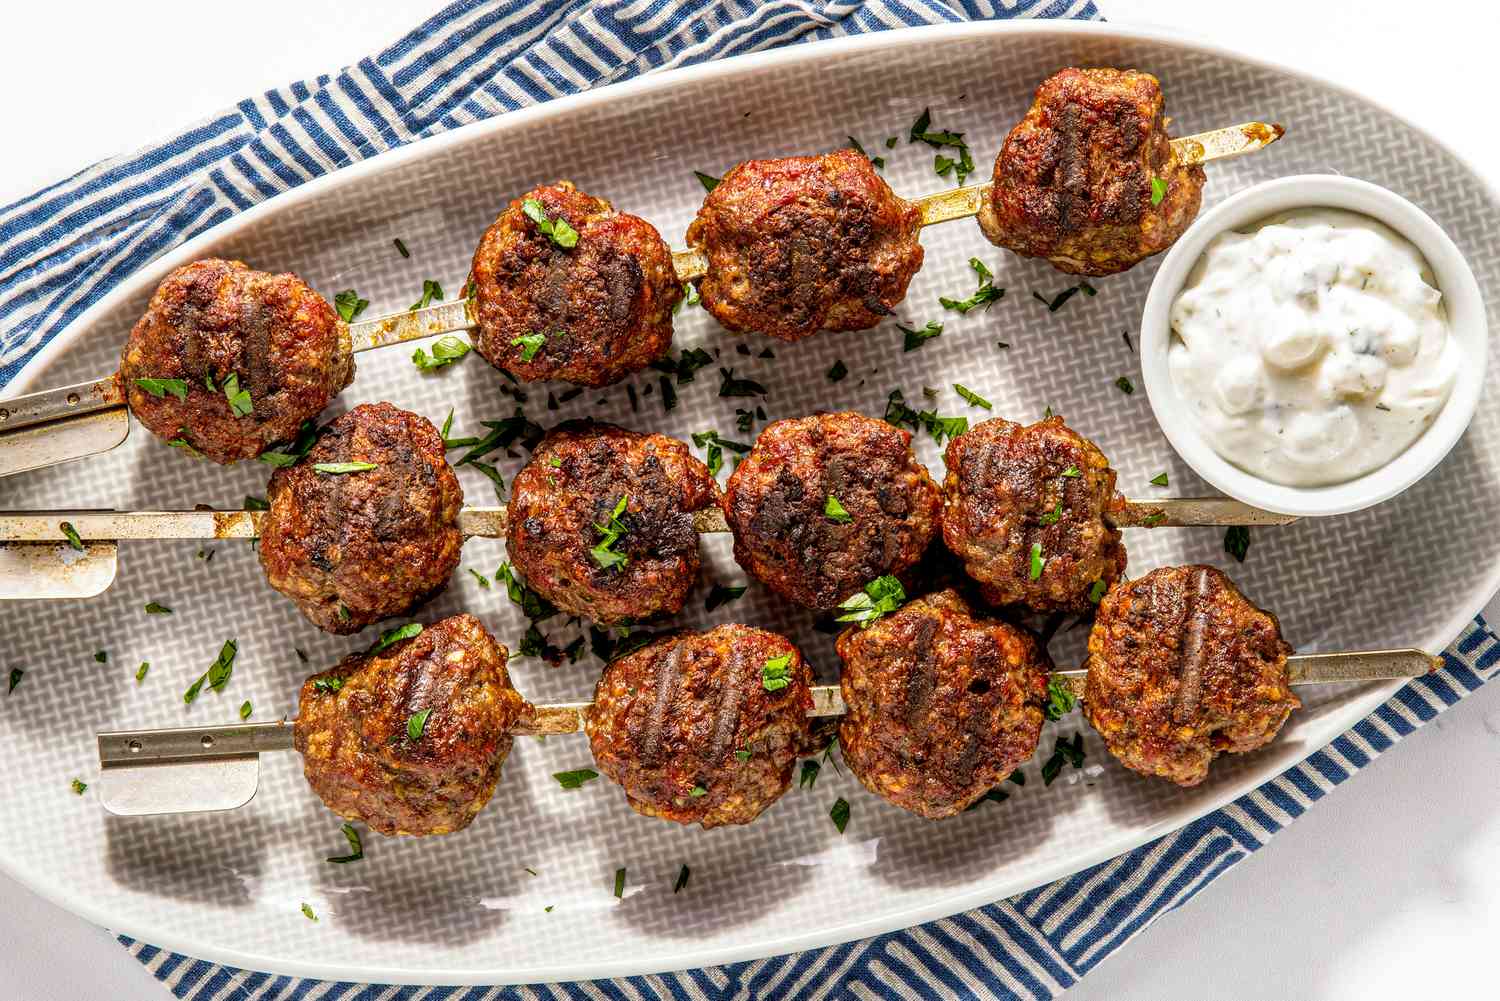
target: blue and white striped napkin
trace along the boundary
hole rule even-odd
[[[84,310],[148,261],[253,204],[350,163],[459,125],[644,72],[805,41],[943,21],[1028,17],[1097,18],[1092,0],[773,0],[769,3],[677,0],[663,18],[662,3],[467,0],[450,5],[381,52],[341,71],[256,96],[155,146],[95,166],[0,210],[0,385]],[[1444,655],[1445,669],[1413,682],[1332,744],[1243,798],[1163,839],[1055,883],[952,918],[842,946],[703,970],[587,983],[498,988],[401,988],[305,980],[221,967],[121,937],[122,943],[178,997],[206,1001],[272,1001],[337,998],[387,1001],[573,998],[726,999],[859,996],[1052,998],[1163,914],[1186,901],[1387,748],[1489,680],[1500,668],[1500,640],[1478,619]]]

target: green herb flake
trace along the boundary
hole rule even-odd
[[[418,741],[423,737],[428,720],[432,710],[430,706],[410,715],[406,725],[406,733],[409,740]]]
[[[239,718],[243,721],[249,719],[253,712],[252,703],[247,699],[240,707],[238,712]]]
[[[735,586],[726,586],[715,583],[711,588],[710,592],[706,598],[704,607],[706,612],[711,612],[722,606],[738,600],[747,590],[747,586],[743,585]]]
[[[327,676],[314,679],[313,684],[314,690],[325,694],[335,694],[339,692],[344,685],[344,678],[337,676]]]
[[[987,410],[991,410],[992,406],[991,402],[969,389],[960,384],[954,383],[953,387],[956,393],[967,402],[973,406]]]
[[[102,649],[97,651],[93,654],[93,658],[96,662],[103,663],[107,663],[108,659],[108,654],[107,650]]]
[[[492,484],[498,501],[503,501],[505,485],[502,475],[494,465],[479,461],[472,461],[470,465],[488,478]]]
[[[759,396],[763,397],[767,395],[767,388],[755,380],[736,378],[733,373],[733,369],[720,368],[721,384],[718,395],[722,398]]]
[[[1031,580],[1038,580],[1041,576],[1045,562],[1042,555],[1042,547],[1040,542],[1033,542],[1030,548],[1029,561],[1030,559],[1029,576]]]
[[[576,770],[553,773],[553,777],[564,790],[579,789],[584,783],[597,778],[599,773],[590,768],[581,768]]]
[[[487,577],[472,568],[466,568],[468,571],[476,580],[483,589],[490,589],[490,582]]]
[[[1063,503],[1060,498],[1053,509],[1042,514],[1039,519],[1039,524],[1043,526],[1049,526],[1055,524],[1060,521],[1063,515]]]
[[[1059,475],[1068,478],[1080,478],[1082,475],[1081,471],[1075,466],[1070,465],[1062,471]]]
[[[626,867],[621,867],[616,870],[614,877],[614,884],[613,895],[618,899],[623,899],[623,896],[626,883]]]
[[[1250,545],[1250,532],[1248,526],[1231,526],[1226,531],[1224,538],[1224,551],[1234,557],[1238,562],[1243,563]]]
[[[1049,677],[1047,689],[1047,701],[1044,707],[1044,714],[1048,720],[1055,721],[1072,712],[1077,703],[1077,699],[1072,689],[1066,680],[1056,676]]]
[[[228,403],[234,417],[240,418],[253,414],[253,403],[249,391],[240,388],[237,373],[231,373],[222,383],[222,391]]]
[[[1101,578],[1092,583],[1088,596],[1091,603],[1096,604],[1100,602],[1107,592],[1108,588],[1106,584]]]
[[[369,306],[369,300],[360,297],[355,290],[349,289],[335,293],[334,304],[337,313],[344,322],[351,322]]]
[[[1152,207],[1159,206],[1165,197],[1168,190],[1168,183],[1166,179],[1158,177],[1152,177],[1151,182],[1151,192],[1150,197]]]
[[[564,217],[559,216],[554,219],[547,216],[545,208],[541,202],[535,199],[526,199],[522,205],[523,213],[536,224],[538,231],[549,237],[554,244],[565,249],[575,247],[580,237]]]
[[[377,642],[371,648],[369,653],[377,653],[386,649],[396,643],[417,636],[422,632],[424,627],[421,623],[413,622],[384,631]]]
[[[168,615],[174,614],[172,609],[155,601],[147,603],[144,607],[144,611],[148,614]]]
[[[735,759],[741,763],[747,762],[752,755],[752,752],[746,749],[738,749],[733,752]]]
[[[627,509],[629,494],[621,496],[605,524],[601,525],[596,523],[594,527],[603,537],[590,551],[591,557],[601,569],[611,569],[625,566],[630,558],[625,554],[617,552],[613,548],[628,531],[628,527],[619,520]]]
[[[689,796],[693,798],[698,798],[706,795],[707,791],[706,788],[700,785],[695,785],[689,792]]]
[[[825,499],[824,512],[825,516],[834,522],[842,524],[850,524],[854,520],[835,495],[830,493]]]
[[[359,461],[351,461],[347,462],[337,462],[315,463],[312,468],[318,472],[336,475],[361,472],[376,469],[378,464]]]
[[[1131,380],[1126,376],[1122,375],[1115,380],[1114,385],[1123,393],[1131,396],[1134,392],[1134,386]]]
[[[14,668],[9,671],[8,682],[7,695],[12,694],[20,683],[25,673],[24,669],[18,668]]]
[[[1083,738],[1081,733],[1076,733],[1071,740],[1060,737],[1057,738],[1051,755],[1042,767],[1041,773],[1045,785],[1050,786],[1060,773],[1064,764],[1069,764],[1076,769],[1082,768],[1086,753],[1083,746]]]
[[[848,376],[849,371],[846,365],[842,359],[837,359],[827,373],[827,379],[833,383],[838,383]]]
[[[879,156],[871,157],[854,136],[846,136],[849,142],[849,147],[863,156],[871,160],[872,164],[878,169],[883,169],[886,161],[883,157]]]
[[[191,685],[184,694],[184,704],[190,704],[196,700],[206,682],[212,691],[222,692],[232,675],[234,661],[238,651],[237,640],[231,639],[225,641],[218,655],[206,672]]]
[[[830,818],[841,835],[845,832],[850,816],[850,805],[844,798],[838,797],[830,810]]]
[[[1164,487],[1168,486],[1168,475],[1165,471],[1155,476],[1149,481],[1151,485]]]
[[[269,503],[266,499],[250,495],[245,495],[243,499],[242,509],[248,511],[269,511],[270,507]]]
[[[169,394],[186,403],[188,389],[186,380],[174,379],[139,378],[135,380],[135,385],[156,398],[164,398]]]
[[[144,681],[150,669],[150,665],[148,661],[143,661],[138,668],[134,676],[138,684]]]
[[[1033,298],[1047,306],[1049,312],[1055,313],[1070,299],[1081,291],[1090,296],[1096,295],[1097,290],[1085,280],[1078,284],[1063,290],[1050,299],[1037,292],[1033,291]]]
[[[695,170],[693,173],[703,187],[706,192],[711,192],[721,183],[722,178],[712,176],[703,172]]]
[[[86,548],[79,534],[73,525],[70,522],[64,521],[59,524],[59,528],[67,540],[70,547],[75,550],[81,552],[86,551]]]
[[[512,346],[521,346],[520,359],[523,363],[532,361],[543,345],[546,339],[546,335],[541,333],[533,333],[515,338],[511,342]]]
[[[430,356],[420,347],[415,350],[412,356],[412,361],[420,371],[429,371],[451,365],[464,358],[471,351],[471,344],[456,336],[445,335],[432,344],[432,352]]]
[[[87,789],[88,785],[75,777],[71,782],[71,789],[73,793],[79,796],[83,795]]]
[[[319,920],[312,907],[307,903],[303,902],[300,908],[302,914],[310,921],[317,923]]]
[[[364,858],[362,842],[359,832],[349,823],[344,823],[341,827],[341,831],[349,847],[349,853],[344,855],[330,857],[326,858],[326,862],[334,864],[347,864],[357,862]]]
[[[910,352],[918,349],[931,339],[941,336],[944,325],[936,321],[930,321],[920,330],[909,328],[897,323],[897,329],[903,333],[903,353]]]
[[[884,575],[865,585],[863,590],[840,603],[839,607],[846,612],[834,621],[858,623],[861,627],[865,627],[887,614],[900,608],[907,601],[904,588],[898,579],[890,575]]]
[[[411,255],[403,240],[399,238],[394,238],[393,243],[403,259],[409,259]]]
[[[822,768],[816,759],[807,759],[802,762],[800,770],[798,784],[799,788],[812,788],[815,784]]]
[[[681,868],[673,888],[674,894],[678,893],[687,886],[690,876],[690,869],[688,865],[684,863]]]
[[[421,297],[408,310],[414,312],[427,307],[433,302],[442,300],[444,296],[442,286],[435,279],[424,279]]]
[[[774,692],[784,689],[790,685],[792,679],[790,667],[792,655],[788,653],[776,657],[768,658],[763,665],[761,672],[761,679],[764,690],[768,692]]]

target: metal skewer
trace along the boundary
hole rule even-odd
[[[96,736],[101,772],[97,785],[101,804],[111,813],[128,816],[232,810],[248,803],[258,789],[260,753],[293,750],[293,720],[275,722],[145,730],[100,732]],[[1294,655],[1287,661],[1292,685],[1385,680],[1422,676],[1440,666],[1439,660],[1416,648],[1322,654]],[[511,731],[515,735],[541,736],[581,732],[592,702],[570,702],[535,706],[532,717]],[[813,686],[811,717],[841,716],[846,710],[839,686]],[[1080,698],[1086,670],[1076,669],[1056,672]]]
[[[125,395],[117,373],[96,380],[0,400],[0,477],[108,450],[124,442],[130,427],[124,412]],[[355,352],[474,328],[477,322],[470,300],[460,299],[344,324]],[[1285,133],[1281,125],[1251,122],[1171,140],[1180,162],[1191,165],[1253,152],[1279,139]],[[976,215],[991,185],[987,183],[938,192],[915,200],[925,226]],[[699,279],[707,272],[708,260],[699,250],[689,249],[672,253],[678,278],[684,282]]]

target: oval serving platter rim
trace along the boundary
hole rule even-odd
[[[847,942],[947,917],[1062,878],[1138,847],[1219,809],[1307,758],[1391,696],[1405,683],[1397,681],[1376,686],[1313,724],[1316,732],[1296,746],[1284,741],[1265,753],[1263,765],[1241,780],[1166,815],[1154,823],[1102,843],[1063,862],[1030,870],[1024,878],[984,882],[917,907],[904,908],[818,930],[726,947],[680,950],[674,948],[630,959],[530,966],[421,968],[312,963],[219,945],[197,934],[157,926],[152,920],[110,915],[61,888],[40,884],[0,853],[0,870],[38,895],[98,925],[169,950],[247,970],[331,980],[430,985],[508,984],[581,980],[656,973],[745,961]],[[1492,203],[1500,203],[1496,188],[1465,158],[1424,127],[1387,106],[1327,77],[1268,59],[1247,56],[1195,36],[1142,27],[1125,27],[1097,22],[1028,20],[967,22],[900,29],[794,45],[670,70],[654,70],[636,79],[571,95],[474,123],[376,155],[275,196],[202,233],[142,269],[91,306],[20,370],[7,389],[22,393],[62,352],[128,299],[146,290],[172,269],[197,257],[206,246],[228,239],[276,214],[337,188],[403,166],[409,161],[591,107],[599,101],[623,101],[638,93],[668,91],[704,80],[778,69],[787,64],[814,63],[851,52],[870,52],[944,40],[982,40],[988,36],[1097,37],[1205,54],[1293,77],[1361,101],[1402,122],[1450,157],[1486,191]],[[1441,642],[1424,644],[1434,654],[1453,640],[1500,586],[1499,560],[1470,594],[1470,600],[1444,624]]]

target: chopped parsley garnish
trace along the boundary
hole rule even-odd
[[[720,368],[721,384],[718,395],[722,397],[732,397],[767,396],[767,388],[755,380],[736,378],[733,374],[733,369]]]
[[[959,185],[963,184],[967,176],[974,171],[975,166],[970,149],[964,141],[963,134],[944,130],[932,131],[930,109],[924,108],[909,131],[908,142],[923,142],[937,150],[946,147],[958,149],[959,154],[957,160],[940,154],[935,156],[934,167],[936,174],[945,177],[954,174]]]
[[[1168,485],[1168,475],[1166,472],[1162,472],[1151,478],[1150,483],[1151,485],[1164,487]]]
[[[747,762],[752,755],[752,752],[746,749],[738,749],[733,752],[735,759],[741,763]]]
[[[1250,534],[1248,526],[1231,526],[1226,531],[1224,539],[1224,549],[1226,553],[1235,557],[1237,561],[1243,563],[1250,545]]]
[[[1033,542],[1030,548],[1029,559],[1030,563],[1029,570],[1029,576],[1031,580],[1038,580],[1042,573],[1045,562],[1042,553],[1042,547],[1040,542]]]
[[[529,450],[534,448],[543,436],[543,429],[537,424],[527,419],[518,405],[513,416],[499,421],[480,421],[481,425],[489,430],[484,437],[472,443],[472,447],[453,465],[458,466],[470,463],[498,449],[509,449],[518,440]]]
[[[726,449],[741,455],[748,453],[751,446],[737,441],[723,439],[716,431],[711,430],[692,434],[692,439],[696,447],[706,448],[706,464],[711,476],[716,476],[723,466],[722,450]]]
[[[434,300],[441,300],[444,295],[440,282],[430,279],[423,280],[422,294],[418,301],[408,308],[413,312],[428,307]]]
[[[761,679],[764,690],[770,692],[778,691],[787,687],[791,682],[791,654],[787,653],[776,657],[768,658],[763,665],[761,672]]]
[[[1049,678],[1047,689],[1047,701],[1044,707],[1044,714],[1048,720],[1055,721],[1071,712],[1076,705],[1077,699],[1068,683],[1060,677],[1054,676]]]
[[[1074,769],[1081,768],[1085,759],[1082,734],[1077,732],[1070,741],[1059,736],[1056,740],[1053,753],[1042,766],[1041,774],[1045,785],[1050,786],[1061,771],[1064,764],[1071,764]]]
[[[303,915],[309,920],[315,922],[319,922],[318,918],[314,912],[313,908],[307,903],[303,902],[300,909]]]
[[[150,666],[149,661],[143,661],[140,665],[135,673],[135,680],[139,683],[143,682],[149,672]]]
[[[66,538],[70,547],[75,550],[81,552],[86,551],[86,548],[79,534],[73,525],[70,522],[64,521],[59,524],[60,530]]]
[[[252,703],[247,699],[240,707],[238,712],[239,718],[243,721],[249,719],[253,712]]]
[[[526,618],[534,622],[546,620],[557,613],[557,609],[528,586],[515,577],[510,563],[501,563],[494,575],[495,580],[504,582],[511,602],[521,609]]]
[[[1168,183],[1166,179],[1158,177],[1152,177],[1151,182],[1151,205],[1154,207],[1160,205],[1164,198],[1168,190]]]
[[[183,695],[184,704],[191,704],[199,695],[206,682],[212,691],[221,692],[227,684],[232,674],[233,665],[238,649],[236,639],[225,640],[218,655],[206,672],[189,687]]]
[[[892,575],[884,575],[863,586],[863,590],[840,603],[839,608],[845,610],[845,614],[838,616],[835,621],[857,623],[864,628],[887,614],[900,608],[906,602],[906,594],[900,581]]]
[[[71,788],[74,794],[82,796],[88,788],[87,784],[76,778],[71,780]]]
[[[511,342],[512,346],[521,346],[520,358],[521,362],[531,362],[543,345],[546,339],[546,335],[541,333],[533,333],[515,338]]]
[[[144,606],[144,610],[148,614],[169,615],[174,613],[172,609],[155,601],[151,601]]]
[[[424,627],[421,623],[414,622],[383,631],[378,641],[367,651],[372,654],[382,651],[398,642],[417,636],[422,632]]]
[[[1050,300],[1037,292],[1032,293],[1033,297],[1047,306],[1049,312],[1055,312],[1078,292],[1083,291],[1089,296],[1094,296],[1098,291],[1086,281],[1081,282],[1058,293]]]
[[[626,867],[621,867],[616,870],[614,878],[614,888],[613,893],[616,898],[622,899],[626,882]]]
[[[399,238],[394,238],[393,243],[403,259],[410,259],[410,253],[403,241]]]
[[[472,568],[466,568],[470,574],[474,577],[481,587],[488,590],[490,586],[490,580],[485,576]]]
[[[973,406],[987,410],[991,410],[992,406],[991,402],[969,389],[960,384],[954,383],[953,387],[956,393],[967,402]]]
[[[309,658],[305,651],[304,651],[299,647],[294,647],[294,651],[297,655],[301,662],[305,663],[309,662]]]
[[[1128,330],[1122,332],[1122,338],[1128,350],[1134,353],[1135,349]]]
[[[722,606],[737,600],[746,592],[748,586],[726,586],[715,583],[711,588],[710,592],[705,600],[705,611],[711,612]]]
[[[693,798],[698,798],[706,795],[707,791],[706,788],[700,785],[695,785],[689,792],[689,796]]]
[[[807,759],[802,762],[798,782],[799,788],[811,788],[815,785],[821,769],[819,762],[815,759]]]
[[[846,365],[842,359],[837,359],[827,373],[827,379],[831,382],[836,383],[847,377],[849,371]]]
[[[480,461],[474,461],[469,464],[479,471],[491,481],[494,488],[497,500],[503,501],[505,485],[502,475],[494,465]]]
[[[936,321],[928,321],[924,328],[918,330],[897,324],[897,329],[903,333],[903,353],[912,351],[921,347],[929,340],[941,336],[944,325]]]
[[[430,706],[410,715],[406,725],[406,733],[409,740],[414,741],[420,740],[424,734],[426,725],[432,710]]]
[[[103,663],[107,663],[108,659],[108,651],[100,649],[93,654],[93,658],[96,662]]]
[[[312,468],[316,471],[329,474],[348,474],[377,469],[377,464],[359,461],[315,463]]]
[[[139,387],[156,398],[164,398],[169,394],[184,402],[187,398],[188,386],[186,380],[174,379],[137,378],[134,383]]]
[[[849,142],[849,147],[869,159],[877,169],[882,169],[885,165],[885,159],[880,156],[871,157],[854,136],[846,136]]]
[[[994,287],[992,283],[993,275],[989,268],[977,258],[970,258],[969,265],[977,273],[978,283],[975,293],[967,299],[959,300],[947,297],[940,297],[939,302],[945,308],[964,314],[981,306],[988,307],[1003,298],[1005,289]]]
[[[844,524],[852,523],[854,519],[843,506],[836,496],[830,493],[826,498],[824,506],[824,516],[837,523]]]
[[[884,418],[886,422],[898,427],[904,424],[914,429],[925,428],[937,443],[941,444],[945,438],[952,438],[964,433],[968,427],[967,418],[961,417],[942,418],[933,410],[916,411],[906,405],[901,391],[897,389],[890,394]]]
[[[344,685],[344,678],[337,676],[330,676],[328,677],[319,677],[313,680],[313,686],[315,690],[325,694],[335,694],[341,690]]]
[[[1039,524],[1043,526],[1049,526],[1055,524],[1062,519],[1063,511],[1063,504],[1060,498],[1053,509],[1042,514],[1039,519]]]
[[[1126,376],[1122,375],[1114,381],[1114,385],[1123,393],[1127,395],[1133,394],[1134,390],[1134,386],[1131,380]]]
[[[850,816],[850,805],[844,798],[838,797],[830,810],[830,818],[841,835],[845,832]]]
[[[1088,597],[1091,603],[1098,604],[1106,594],[1108,589],[1106,583],[1101,579],[1097,579],[1091,586]]]
[[[270,504],[266,499],[250,495],[244,495],[242,509],[248,511],[270,511]]]
[[[355,290],[349,289],[335,293],[334,304],[337,313],[344,322],[351,322],[369,306],[369,300],[360,297]]]
[[[578,243],[579,235],[563,217],[559,216],[555,219],[549,219],[541,202],[535,199],[525,199],[522,207],[524,214],[536,224],[538,230],[551,239],[555,245],[565,248],[572,248]]]
[[[432,352],[430,356],[419,346],[412,355],[412,361],[420,371],[428,371],[450,365],[464,358],[471,349],[470,344],[462,339],[451,334],[442,337],[432,345]]]
[[[25,673],[23,669],[19,668],[14,668],[9,672],[8,681],[7,695],[13,693],[21,681]]]
[[[595,524],[595,528],[603,537],[590,551],[590,555],[600,568],[607,569],[625,566],[628,562],[628,555],[613,550],[617,542],[627,533],[628,529],[619,519],[626,512],[629,496],[626,494],[621,496],[605,524]]]
[[[278,443],[269,451],[264,452],[258,457],[259,461],[278,468],[292,466],[306,455],[316,443],[321,435],[321,430],[313,420],[304,420],[301,425],[297,434],[290,442]]]
[[[1063,477],[1072,478],[1078,478],[1082,476],[1081,472],[1076,466],[1070,465],[1059,474]]]
[[[690,306],[697,305],[700,301],[700,294],[696,286],[689,282],[682,283],[683,296],[673,308],[674,315],[678,314],[684,306]]]
[[[553,773],[553,777],[563,789],[578,789],[585,783],[598,777],[598,773],[593,769],[584,767],[576,770]]]
[[[359,861],[364,858],[361,838],[357,830],[349,823],[343,823],[341,830],[349,846],[349,853],[345,855],[329,857],[325,861],[335,864],[345,864]]]
[[[674,894],[685,888],[689,881],[690,875],[690,869],[688,865],[684,863],[681,868],[673,888]]]
[[[695,170],[694,174],[703,187],[706,192],[712,192],[721,182],[722,178],[715,177],[711,175]]]
[[[662,376],[658,379],[661,392],[661,397],[665,412],[669,413],[677,407],[677,395],[670,379],[666,376]]]
[[[701,348],[685,349],[675,361],[668,354],[650,363],[650,367],[658,371],[675,376],[679,385],[694,382],[697,371],[713,363],[713,356]]]

